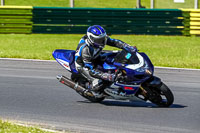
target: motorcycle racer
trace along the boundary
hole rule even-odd
[[[115,80],[116,76],[115,74],[105,73],[95,69],[96,63],[99,63],[103,61],[103,58],[101,58],[101,52],[106,44],[110,46],[116,47],[121,49],[125,49],[131,52],[136,52],[137,50],[136,46],[131,46],[128,44],[120,40],[110,38],[106,33],[105,29],[102,27],[98,25],[92,25],[94,26],[90,26],[87,30],[87,34],[82,37],[80,41],[76,50],[75,59],[75,66],[77,71],[90,82],[87,86],[87,87],[90,91],[97,92],[102,86],[102,80],[111,81],[111,82]]]

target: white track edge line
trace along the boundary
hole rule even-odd
[[[42,62],[57,62],[54,60],[45,60],[33,59],[29,59],[15,58],[0,58],[0,60],[5,60],[18,61],[29,61]]]

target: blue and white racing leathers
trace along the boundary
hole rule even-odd
[[[101,79],[110,81],[114,79],[111,78],[114,78],[114,75],[112,74],[105,73],[95,69],[96,63],[100,60],[100,56],[102,49],[103,48],[96,48],[89,44],[87,40],[87,35],[86,35],[81,38],[81,39],[76,50],[75,59],[75,63],[77,71],[89,81],[92,85],[91,89],[92,88],[94,90],[98,90],[102,80]],[[107,41],[106,43],[107,45],[116,47],[122,49],[127,46],[130,46],[122,41],[116,39],[112,39],[109,37],[107,37]]]

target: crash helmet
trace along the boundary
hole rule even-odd
[[[103,27],[102,27],[98,25],[92,25],[94,26],[90,26],[87,30],[87,35],[88,39],[87,40],[89,44],[90,45],[97,48],[104,48],[105,45],[107,40],[107,36],[106,32]]]

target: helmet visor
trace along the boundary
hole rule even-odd
[[[104,47],[106,39],[106,36],[104,36],[99,38],[95,38],[91,36],[91,38],[92,42],[93,40],[94,46],[99,47]]]

